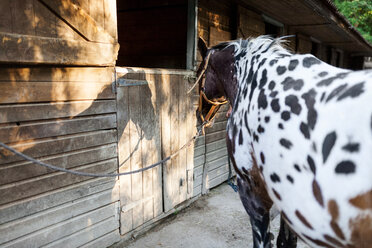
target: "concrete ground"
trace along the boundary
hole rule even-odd
[[[224,184],[212,190],[206,195],[200,198],[189,207],[174,215],[168,218],[161,224],[157,226],[142,236],[122,246],[130,248],[151,248],[155,247],[168,248],[190,248],[194,247],[201,248],[224,248],[253,247],[253,243],[249,218],[244,209],[237,194],[226,184]],[[279,229],[279,216],[277,216],[271,224],[271,231],[277,236]],[[299,240],[297,248],[309,248]]]

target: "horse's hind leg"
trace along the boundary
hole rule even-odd
[[[280,229],[279,234],[277,240],[277,247],[280,248],[296,248],[297,246],[297,236],[291,229],[288,225],[283,218],[283,217],[281,214],[280,221]]]
[[[253,242],[253,248],[271,248],[272,246],[271,242],[272,238],[272,234],[270,232],[270,215],[269,208],[263,204],[261,199],[255,195],[251,187],[250,183],[245,180],[238,178],[238,184],[239,194],[244,207],[250,217],[250,221],[252,226]]]
[[[272,246],[271,241],[273,237],[273,236],[270,232],[270,226],[269,228],[270,222],[270,215],[269,213],[265,213],[264,215],[259,218],[251,217],[250,216],[250,220],[252,227],[253,238],[254,244],[254,248],[271,248]]]

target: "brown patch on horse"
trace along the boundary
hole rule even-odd
[[[346,246],[336,239],[326,234],[322,236],[326,239],[324,240],[326,240],[331,243],[337,247],[344,248],[342,247],[346,247]]]
[[[335,234],[336,234],[340,239],[345,240],[345,237],[342,231],[337,222],[338,222],[339,214],[339,210],[337,202],[334,200],[329,200],[328,203],[328,211],[330,214],[332,219],[331,220],[330,225]]]
[[[313,193],[315,198],[319,204],[323,207],[324,207],[324,203],[321,189],[319,185],[315,179],[314,178],[312,185]]]
[[[310,229],[313,230],[313,227],[312,226],[302,214],[297,210],[295,212],[296,215],[302,223]]]
[[[272,190],[274,194],[277,198],[277,199],[281,201],[281,196],[273,187]]]
[[[250,175],[255,187],[253,187],[253,193],[260,198],[264,207],[266,211],[270,210],[273,204],[272,200],[271,200],[266,189],[266,185],[264,181],[258,166],[257,163],[256,159],[253,153],[251,153],[253,164],[252,168],[250,171]]]
[[[335,200],[329,200],[328,203],[328,211],[330,214],[332,218],[332,220],[337,221],[339,216],[339,211],[337,203]]]
[[[368,215],[359,215],[356,219],[352,220],[349,221],[349,226],[352,231],[351,234],[351,239],[352,243],[355,247],[362,248],[372,248],[372,216]]]
[[[233,167],[235,171],[239,176],[241,178],[243,178],[243,174],[242,173],[238,168],[236,164],[236,162],[234,158],[233,154],[235,151],[235,142],[230,140],[230,139],[226,133],[226,140],[228,155],[232,163]]]
[[[350,199],[349,201],[352,205],[356,207],[364,210],[371,209],[372,209],[372,190],[369,191],[363,194],[361,194],[355,197]],[[372,237],[372,234],[371,235]]]
[[[323,241],[317,239],[313,239],[310,237],[304,234],[303,233],[304,237],[305,237],[315,244],[322,247],[332,248],[336,248],[336,247],[329,244]]]

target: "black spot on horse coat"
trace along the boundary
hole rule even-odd
[[[343,161],[336,165],[335,172],[339,174],[347,174],[354,173],[356,168],[355,164],[351,161],[347,160],[345,161]]]
[[[323,163],[325,163],[336,141],[337,136],[335,132],[334,131],[326,135],[323,142],[322,149]]]

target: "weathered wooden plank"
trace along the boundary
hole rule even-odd
[[[171,89],[172,85],[170,83],[170,75],[165,75],[161,77],[162,81],[161,88],[162,95],[160,95],[162,104],[161,114],[162,122],[161,120],[162,138],[162,157],[165,158],[171,155],[171,133],[172,135],[171,128],[171,113],[172,115],[171,106]],[[171,169],[173,165],[172,161],[168,161],[163,165],[164,191],[164,211],[166,212],[173,208],[173,203],[172,194],[173,196],[172,180],[173,170]]]
[[[115,216],[117,212],[116,203],[114,203],[104,207],[67,220],[58,224],[35,233],[31,233],[31,234],[9,243],[3,245],[6,247],[18,247],[27,244],[32,244],[36,247],[44,246],[45,247],[66,247],[66,243],[70,247],[76,247],[80,244],[81,245],[88,242],[92,239],[102,236],[108,232],[115,230],[118,226],[118,222]],[[89,236],[89,232],[94,232],[95,235],[89,240],[86,236]],[[84,238],[79,239],[77,234],[79,234]],[[103,227],[103,229],[99,229]]]
[[[226,157],[227,155],[227,149],[225,146],[224,148],[211,152],[207,153],[206,156],[206,161],[209,162],[213,161],[214,160],[218,159],[222,157]]]
[[[108,113],[116,113],[116,104],[115,100],[97,100],[95,101],[83,101],[61,102],[44,103],[24,104],[14,104],[0,105],[0,123],[18,122],[38,120],[43,120],[59,118],[72,117],[101,114]]]
[[[170,143],[171,155],[178,150],[180,146],[180,111],[179,106],[180,108],[179,97],[180,99],[179,90],[179,80],[178,76],[174,75],[170,75],[170,113],[169,111],[170,116],[170,120],[171,136]],[[170,183],[172,188],[172,192],[171,196],[172,200],[172,208],[180,202],[181,172],[182,169],[179,154],[171,159],[171,168],[169,168],[170,176]]]
[[[187,119],[188,110],[187,101],[187,89],[186,80],[181,77],[177,76],[178,92],[178,108],[179,113],[178,128],[179,136],[178,147],[182,146],[191,138],[186,134],[188,134]],[[188,184],[187,171],[188,167],[187,160],[187,149],[182,149],[178,155],[179,163],[178,173],[179,183],[179,202],[184,202],[187,198],[187,194]]]
[[[194,181],[194,186],[195,184],[196,186],[194,187],[193,192],[193,197],[197,197],[197,196],[201,195],[201,189],[200,184],[197,184],[197,185],[196,184]]]
[[[140,86],[129,87],[129,113],[130,119],[129,123],[130,135],[131,169],[132,170],[140,169],[143,166],[141,157],[142,153],[142,149],[141,144],[143,138],[143,134],[141,128],[142,123],[143,119],[142,118],[141,101]],[[132,202],[138,201],[143,198],[143,173],[131,174],[132,180],[132,196],[131,198]],[[144,220],[143,204],[139,204],[136,208],[133,208],[133,229],[143,224]]]
[[[199,136],[195,141],[195,145],[196,147],[203,146],[204,146],[205,138],[205,136]]]
[[[37,0],[33,0],[34,7],[35,23],[35,35],[37,36],[50,37],[57,38],[56,19],[57,17],[49,10],[42,4],[38,1]]]
[[[131,171],[130,156],[131,156],[130,145],[130,129],[129,102],[128,87],[117,87],[117,106],[120,111],[117,112],[118,134],[118,146],[119,168],[119,172],[124,172]],[[119,178],[120,190],[120,203],[122,207],[131,203],[132,193],[131,195],[132,189],[131,187],[132,183],[132,178],[129,174],[128,176],[123,176]],[[132,214],[133,210],[131,209],[124,212],[121,211],[120,220],[121,226],[120,231],[122,235],[132,230]]]
[[[219,131],[226,131],[226,129],[227,121],[225,120],[221,120],[223,121],[216,121],[212,127],[208,128],[208,134]]]
[[[12,19],[11,4],[12,0],[3,0],[0,6],[0,32],[6,32],[11,33],[12,31]]]
[[[228,173],[229,172],[225,173],[215,178],[210,180],[209,183],[209,189],[213,188],[225,182],[228,178]]]
[[[213,171],[218,168],[220,167],[224,167],[227,166],[228,162],[227,160],[227,156],[223,157],[217,159],[210,162],[208,162],[208,174],[212,171]]]
[[[194,166],[197,167],[203,165],[205,161],[205,157],[204,154],[203,154],[199,156],[194,158]]]
[[[115,230],[111,232],[89,242],[79,247],[84,248],[85,248],[92,247],[90,248],[103,247],[108,247],[115,243],[116,243],[120,241],[120,235],[118,230]]]
[[[96,0],[94,1],[89,1],[89,12],[86,13],[90,15],[90,16],[96,23],[98,26],[104,29],[104,17],[105,11],[104,0]]]
[[[52,191],[47,192],[21,201],[17,201],[12,203],[0,206],[0,224],[3,224],[15,220],[41,212],[76,200],[93,195],[106,190],[112,190],[116,184],[115,178],[100,178],[96,179],[90,180]]]
[[[13,148],[30,156],[37,158],[45,156],[67,152],[111,143],[116,142],[117,138],[116,130],[102,130],[100,131],[96,131],[78,134],[64,136],[56,138],[46,138],[28,142],[24,142],[16,144],[11,145]],[[3,156],[0,156],[0,164],[3,164],[23,160],[23,159],[4,149],[0,147],[0,152]]]
[[[186,110],[185,108],[186,116],[186,128],[187,132],[186,139],[189,140],[196,132],[196,125],[197,119],[196,121],[195,113],[192,101],[192,96],[188,95],[186,97]],[[186,159],[188,176],[187,181],[187,199],[191,198],[193,195],[193,188],[194,160],[194,149],[195,147],[193,142],[189,147],[186,148],[187,155]],[[185,80],[185,94],[187,94],[189,88],[190,88],[188,80]]]
[[[63,168],[71,168],[95,162],[113,158],[117,156],[117,146],[114,142],[113,144],[111,144],[75,151],[65,153],[46,157],[39,159],[40,161],[54,165]],[[43,175],[52,172],[52,170],[42,166],[37,165],[31,162],[25,161],[13,163],[5,166],[0,166],[0,185],[2,185],[14,182],[20,181],[25,179]]]
[[[117,15],[116,4],[116,0],[104,0],[104,28],[107,33],[112,37],[113,37],[116,42],[117,40]]]
[[[195,189],[196,188],[200,188],[201,191],[202,187],[202,182],[203,176],[201,175],[197,176],[196,176],[194,180],[194,191]]]
[[[0,103],[15,103],[38,102],[63,101],[78,100],[112,99],[114,96],[111,86],[111,82],[101,83],[65,82],[67,83],[55,82],[4,82],[0,84]]]
[[[199,167],[195,167],[194,170],[194,177],[198,177],[198,176],[202,175],[202,171],[203,167],[201,166],[197,166]]]
[[[219,140],[225,139],[226,137],[226,132],[227,131],[224,130],[220,131],[209,134],[206,135],[206,142],[208,143],[213,142]]]
[[[115,70],[119,78],[120,77],[125,76],[129,76],[130,79],[130,75],[141,74],[151,75],[150,74],[161,76],[170,75],[181,75],[187,77],[187,76],[191,76],[191,78],[194,74],[194,72],[180,69],[166,69],[156,68],[132,67],[128,68],[124,67],[115,67]],[[159,81],[165,80],[165,79],[161,77],[155,80],[158,82]]]
[[[34,9],[33,0],[13,0],[11,1],[12,23],[13,25],[12,32],[19,34],[31,35],[35,35],[35,20]]]
[[[15,124],[11,124],[0,128],[0,140],[5,143],[12,142],[18,142],[24,140],[31,140],[49,137],[59,136],[77,133],[93,131],[98,130],[116,128],[116,114],[105,114],[103,115],[92,116],[86,117],[78,117],[71,119],[54,120],[42,122],[33,122],[25,124],[19,125]]]
[[[141,151],[141,155],[142,167],[147,166],[155,162],[156,152],[156,148],[154,143],[155,135],[159,131],[155,129],[156,127],[155,106],[152,100],[152,93],[149,85],[144,85],[139,87],[140,101],[141,113],[141,117],[140,115],[142,125],[141,130],[142,134]],[[155,189],[153,189],[153,170],[148,170],[143,172],[143,199],[152,198],[154,193]],[[143,221],[146,222],[154,217],[154,200],[153,200],[143,202]],[[139,77],[139,80],[145,80],[145,75]]]
[[[92,82],[105,82],[109,85],[112,81],[112,74],[114,73],[114,69],[111,67],[105,67],[101,68],[95,67],[23,67],[19,68],[5,67],[0,67],[0,82],[67,82],[83,82],[87,83],[87,89],[91,90],[88,85]]]
[[[265,32],[265,25],[262,19],[261,15],[249,10],[239,6],[238,11],[238,37],[246,39],[246,38],[260,36],[258,35],[263,35]]]
[[[226,147],[226,139],[221,139],[216,141],[215,141],[207,144],[206,148],[206,152],[209,153],[216,150]]]
[[[29,36],[5,33],[0,33],[0,49],[5,52],[0,53],[0,61],[10,63],[18,62],[16,63],[38,64],[42,63],[47,64],[80,65],[88,65],[111,66],[115,65],[116,58],[118,53],[119,45],[116,43],[111,44],[107,43],[89,42],[85,41],[69,40],[54,38]]]
[[[76,183],[90,179],[89,177],[84,177],[61,172],[57,172],[34,178],[17,183],[8,184],[6,185],[0,186],[0,195],[2,195],[2,198],[0,198],[0,204],[4,204],[12,202],[17,200],[24,199],[28,197],[37,195],[45,192],[64,187]],[[76,171],[82,171],[92,173],[111,173],[117,169],[117,162],[116,158],[104,161],[86,165],[75,168]]]
[[[147,80],[150,81],[149,87],[150,87],[152,94],[152,103],[155,107],[154,112],[155,110],[155,115],[154,130],[155,135],[152,141],[152,144],[155,150],[153,156],[153,163],[160,161],[162,158],[162,151],[161,128],[161,97],[159,97],[158,92],[161,88],[162,82],[161,75],[157,74],[151,74],[150,77],[146,77]],[[160,165],[153,169],[152,168],[153,174],[153,190],[154,212],[154,217],[160,216],[163,212],[163,169],[162,165]]]
[[[210,27],[209,40],[209,45],[212,46],[216,45],[222,42],[231,40],[232,38],[231,32],[225,31],[214,27]]]
[[[56,23],[55,22],[56,30],[56,38],[58,38],[66,40],[85,41],[87,40],[83,37],[73,29],[63,20],[59,18],[55,15]]]
[[[45,211],[14,221],[10,222],[6,224],[0,225],[0,232],[7,234],[0,237],[0,244],[2,244],[37,231],[44,233],[43,229],[49,226],[57,224],[99,208],[110,204],[118,200],[118,195],[110,189],[105,191],[82,198],[75,201],[66,203]],[[53,241],[60,237],[61,234],[53,232],[46,237],[41,237],[37,238],[31,234],[33,246],[39,246]],[[23,244],[28,239],[21,239]],[[107,215],[102,217],[108,217]]]
[[[88,14],[86,10],[75,4],[70,0],[57,1],[49,0],[39,0],[41,1],[56,13],[57,13],[59,17],[70,25],[75,29],[85,38],[90,41],[98,42],[113,43],[115,42],[114,38],[104,30],[103,26],[99,24],[100,21],[103,25],[103,14],[104,10],[102,1],[98,1],[102,7],[98,8],[93,2],[89,2],[92,7],[90,10],[90,14],[94,14],[94,17],[99,19],[98,21],[93,18]]]
[[[194,152],[193,157],[195,158],[205,153],[204,152],[205,147],[203,146],[195,146],[194,144],[193,154]]]
[[[59,247],[63,248],[66,247],[66,243],[72,246],[73,247],[78,247],[92,240],[92,239],[96,239],[109,232],[115,229],[119,229],[119,222],[114,218],[109,218],[97,224],[90,226],[87,227],[87,228],[76,233],[63,239],[57,241],[47,245],[44,247],[50,247],[54,248]]]

